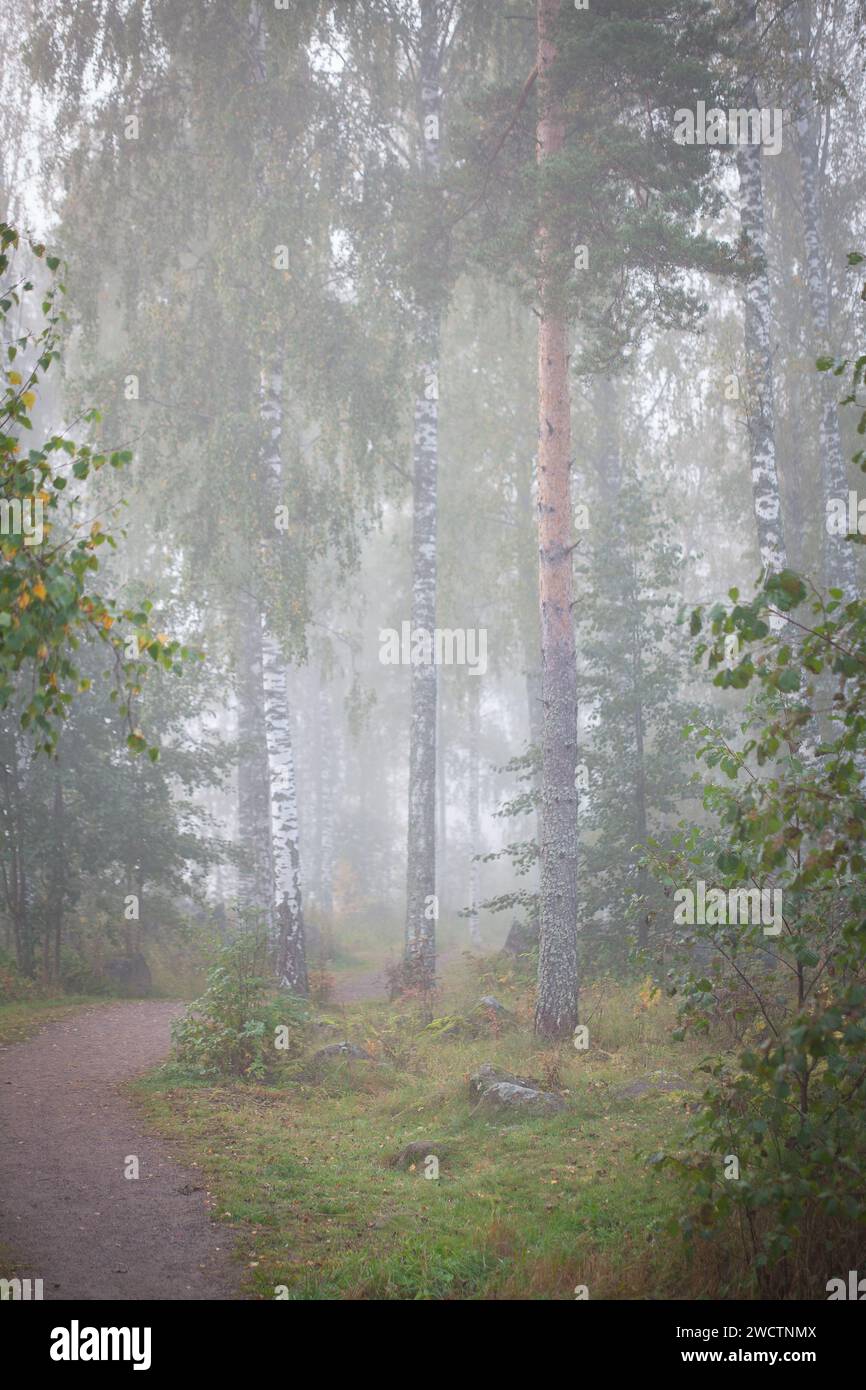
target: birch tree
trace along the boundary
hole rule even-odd
[[[407,860],[406,929],[407,962],[427,989],[434,984],[436,965],[436,751],[438,671],[432,659],[412,665]],[[436,620],[437,570],[437,504],[439,424],[439,349],[441,333],[441,308],[435,300],[418,306],[416,344],[419,387],[414,410],[413,447],[412,627],[433,636]],[[422,175],[428,184],[437,185],[441,171],[440,151],[442,110],[439,0],[420,0],[420,102]]]
[[[819,159],[820,115],[810,91],[807,73],[811,67],[813,8],[810,0],[800,0],[795,11],[796,39],[801,76],[795,87],[795,116],[805,247],[806,279],[815,343],[820,356],[834,356],[828,265],[828,250],[824,230],[822,176]],[[841,434],[835,376],[825,373],[820,380],[821,389],[819,436],[822,488],[825,517],[829,500],[841,500],[847,510],[849,486]],[[848,600],[857,593],[855,551],[847,538],[831,535],[824,526],[824,582],[826,586],[840,588]]]
[[[739,180],[739,211],[742,247],[750,263],[743,299],[746,376],[746,412],[750,454],[754,511],[762,572],[768,574],[786,569],[787,562],[777,468],[772,341],[771,296],[767,261],[761,143],[741,143],[736,158]],[[753,54],[757,24],[755,0],[747,0],[741,18],[743,37]],[[744,106],[757,106],[758,96],[755,80],[750,75],[745,82]]]

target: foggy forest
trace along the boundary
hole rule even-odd
[[[39,1343],[38,1364],[123,1359],[148,1370],[151,1354],[102,1302],[479,1301],[678,1303],[677,1348],[706,1343],[742,1303],[752,1324],[775,1302],[789,1334],[822,1302],[866,1300],[866,239],[866,13],[854,0],[0,0],[0,1295],[4,1302],[67,1302],[78,1320]],[[810,1359],[790,1337],[727,1359]],[[288,1311],[268,1317],[278,1350]]]

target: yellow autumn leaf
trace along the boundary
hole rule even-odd
[[[33,594],[38,600],[43,601],[47,596],[47,591],[41,580],[38,580],[34,585],[32,590]]]
[[[104,614],[101,621],[104,629],[109,630],[113,626],[114,618],[108,614]]]
[[[25,609],[30,605],[31,600],[29,592],[25,589],[19,596],[17,603],[20,609]]]
[[[35,403],[36,399],[35,393],[31,391],[25,391],[21,397],[22,401],[27,408],[31,409]]]
[[[10,383],[17,386],[22,384],[22,376],[16,371],[10,371],[8,374],[8,378]]]

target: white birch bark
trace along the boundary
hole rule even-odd
[[[741,144],[737,156],[740,191],[741,238],[752,264],[744,292],[744,329],[746,364],[746,411],[750,449],[753,502],[762,571],[767,574],[785,569],[787,562],[776,460],[775,411],[771,333],[771,295],[767,268],[761,144]],[[743,32],[748,42],[753,41],[756,28],[756,5],[747,2],[742,22]],[[745,106],[757,105],[755,86],[751,81],[747,86]]]
[[[814,355],[834,355],[831,325],[830,297],[823,220],[821,173],[819,165],[819,117],[805,79],[798,83],[795,101],[797,148],[801,188],[807,283],[811,314],[816,339]],[[844,458],[838,408],[837,378],[830,372],[821,375],[821,412],[819,430],[821,478],[825,516],[827,501],[842,499],[847,514],[849,484],[847,466]],[[824,581],[826,586],[841,588],[847,600],[855,597],[858,589],[854,547],[845,537],[830,534],[824,526]],[[797,14],[799,58],[805,69],[810,59],[812,5],[801,0]]]
[[[265,724],[261,611],[258,599],[249,590],[242,590],[239,601],[238,664],[238,833],[243,855],[239,876],[239,897],[241,910],[250,913],[263,923],[271,938],[273,934],[273,871],[268,783],[268,762]]]
[[[436,843],[436,739],[437,669],[432,660],[411,667],[411,710],[407,853],[406,960],[426,988],[434,985],[436,964]],[[413,443],[412,627],[432,633],[436,622],[437,562],[438,397],[440,318],[438,310],[420,309],[418,317],[417,340],[420,387],[415,403]],[[439,180],[442,102],[439,81],[438,7],[434,0],[421,0],[421,70],[422,170],[429,181]]]
[[[278,643],[263,625],[262,643],[264,658],[264,692],[273,873],[274,943],[277,972],[281,987],[304,997],[308,992],[303,914],[302,910],[297,789],[290,722],[286,665]],[[279,500],[282,475],[281,447],[283,410],[282,399],[282,375],[275,370],[263,374],[261,404],[262,421],[266,431],[264,470],[270,493]]]
[[[469,693],[469,719],[468,802],[470,866],[469,871],[469,901],[470,910],[468,920],[470,946],[478,951],[482,948],[478,911],[480,874],[480,865],[476,857],[481,852],[480,837],[480,688],[478,679],[471,679]]]

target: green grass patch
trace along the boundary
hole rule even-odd
[[[278,1086],[192,1084],[175,1066],[150,1077],[133,1088],[156,1127],[180,1141],[181,1152],[204,1173],[217,1219],[236,1230],[250,1296],[273,1299],[281,1286],[290,1299],[573,1299],[576,1284],[588,1284],[591,1297],[695,1296],[694,1275],[658,1231],[682,1200],[672,1178],[647,1165],[651,1153],[676,1147],[688,1121],[683,1093],[652,1093],[634,1101],[617,1096],[627,1082],[658,1072],[686,1077],[699,1094],[702,1078],[690,1075],[699,1057],[669,1040],[670,1015],[664,1002],[646,1009],[637,990],[621,988],[595,998],[590,1053],[541,1047],[532,1036],[521,1000],[504,990],[503,1001],[518,1011],[519,1026],[496,1037],[431,1037],[410,1009],[367,1004],[347,1011],[345,1026],[353,1040],[375,1053],[377,1063],[332,1059],[311,1074],[307,1057],[288,1064]],[[567,1100],[567,1111],[550,1120],[481,1115],[468,1094],[467,1075],[484,1061],[557,1085]],[[406,1144],[423,1140],[446,1145],[438,1179],[388,1166]],[[477,992],[477,982],[464,970],[460,987],[439,1003],[448,1012],[463,1009]]]

